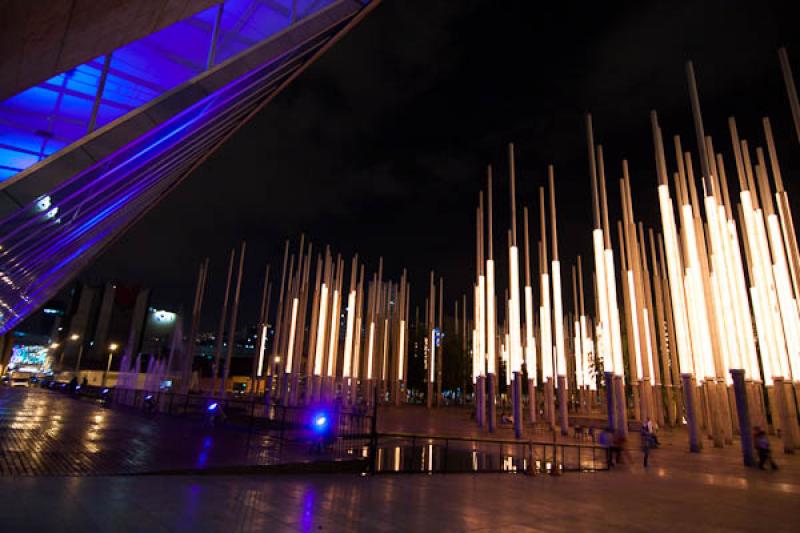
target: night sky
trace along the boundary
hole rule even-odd
[[[649,110],[657,109],[666,139],[679,132],[687,149],[696,150],[683,64],[694,59],[707,133],[714,137],[717,149],[728,150],[727,115],[736,115],[741,136],[761,143],[760,118],[767,113],[772,119],[787,188],[797,207],[800,189],[797,178],[800,159],[777,57],[777,46],[787,45],[797,78],[800,74],[800,47],[797,22],[786,3],[758,1],[646,2],[587,3],[459,0],[386,0],[338,43],[81,276],[92,283],[107,280],[152,287],[154,305],[190,309],[198,262],[207,254],[212,260],[202,327],[212,327],[222,298],[227,252],[243,238],[249,243],[240,321],[255,322],[264,263],[279,269],[285,238],[296,242],[302,231],[318,246],[327,243],[347,256],[358,251],[373,270],[382,254],[387,275],[398,279],[402,267],[408,268],[418,305],[431,269],[444,276],[447,303],[470,289],[474,273],[474,210],[488,163],[495,164],[495,255],[503,255],[508,217],[507,141],[516,142],[519,205],[536,205],[548,162],[555,165],[562,263],[573,263],[576,253],[590,253],[591,210],[584,113],[593,112],[596,142],[604,144],[611,207],[616,210],[622,157],[630,158],[636,215],[652,226],[658,222]],[[534,208],[531,230],[538,236],[538,208]]]

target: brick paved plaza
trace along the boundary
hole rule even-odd
[[[228,429],[211,429],[200,422],[162,417],[149,418],[140,413],[102,407],[49,391],[0,389],[0,476],[2,531],[54,530],[145,531],[319,531],[362,530],[366,531],[565,530],[692,530],[796,531],[800,524],[795,507],[800,495],[800,459],[776,453],[781,470],[764,472],[741,467],[736,445],[720,450],[707,446],[700,455],[687,453],[684,434],[662,432],[663,446],[652,454],[650,469],[641,468],[639,451],[631,451],[631,462],[608,472],[534,476],[503,474],[393,475],[361,476],[357,474],[135,475],[144,472],[277,463],[270,440]],[[423,409],[409,408],[404,426],[402,411],[387,410],[380,429],[414,431],[444,427],[447,433],[455,431],[466,411],[442,410],[430,415]]]

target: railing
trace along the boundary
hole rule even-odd
[[[490,439],[448,436],[434,436],[394,433],[381,433],[378,439],[375,470],[379,473],[495,473],[502,472],[532,474],[546,473],[557,474],[564,472],[594,472],[608,469],[608,450],[600,446],[588,444]]]

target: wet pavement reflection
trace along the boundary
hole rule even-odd
[[[39,389],[15,389],[1,388],[0,393],[0,475],[84,475],[150,473],[159,471],[247,465],[268,465],[280,462],[280,446],[268,436],[229,428],[211,427],[200,422],[164,416],[148,417],[139,413],[105,408],[95,403],[79,401],[51,391]]]

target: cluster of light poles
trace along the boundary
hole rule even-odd
[[[528,374],[529,421],[536,421],[538,375],[542,377],[544,421],[554,430],[559,419],[561,432],[567,431],[570,382],[583,411],[594,405],[598,382],[604,385],[609,427],[620,434],[627,433],[629,408],[636,420],[688,425],[690,450],[699,451],[704,430],[716,446],[723,446],[739,433],[747,463],[752,459],[752,425],[767,428],[768,417],[789,451],[800,446],[797,399],[800,380],[800,256],[788,196],[785,190],[770,120],[762,119],[764,149],[740,138],[734,119],[729,120],[730,141],[739,185],[738,201],[733,201],[723,155],[715,150],[712,138],[705,134],[693,66],[687,64],[687,80],[697,139],[696,155],[684,149],[678,136],[673,137],[674,163],[670,171],[661,127],[654,111],[651,116],[657,178],[661,233],[648,230],[636,218],[628,162],[623,160],[619,182],[621,217],[616,226],[617,246],[612,245],[603,147],[595,143],[591,115],[586,122],[593,211],[593,316],[585,310],[581,260],[573,271],[573,311],[570,321],[565,318],[559,255],[553,166],[548,166],[549,206],[545,201],[545,188],[540,187],[539,308],[536,314],[530,268],[528,209],[524,208],[525,286],[520,292],[520,263],[516,224],[516,181],[513,144],[509,146],[511,217],[508,235],[508,288],[502,307],[497,302],[493,248],[491,167],[488,173],[485,209],[481,191],[476,216],[476,272],[471,352],[477,423],[494,431],[497,363],[505,364],[511,391],[516,436],[522,432],[522,371]],[[800,138],[800,111],[786,52],[781,49],[780,58],[796,128]],[[504,322],[498,322],[497,307],[504,311]],[[626,380],[633,394],[628,404]],[[549,247],[546,228],[552,230]]]
[[[266,266],[258,324],[258,335],[252,369],[250,395],[265,393],[266,401],[290,405],[310,405],[338,400],[353,405],[361,395],[370,405],[375,397],[388,398],[399,405],[403,394],[408,370],[408,336],[409,284],[404,270],[399,281],[384,280],[382,258],[371,280],[365,280],[365,266],[356,254],[351,260],[348,277],[345,260],[327,247],[315,256],[312,244],[301,237],[297,251],[291,253],[289,240],[285,245],[272,342],[268,344],[272,287],[269,280],[270,268]],[[244,267],[245,243],[239,251],[238,270],[234,285],[235,250],[231,250],[212,373],[212,395],[224,395],[230,380],[229,370],[235,342],[236,321]],[[196,331],[207,283],[208,259],[200,266],[190,332]],[[185,361],[191,361],[191,345],[187,345]],[[227,325],[227,346],[223,340]],[[190,334],[188,344],[193,342],[194,334]],[[184,373],[182,381],[187,382],[189,377]]]

